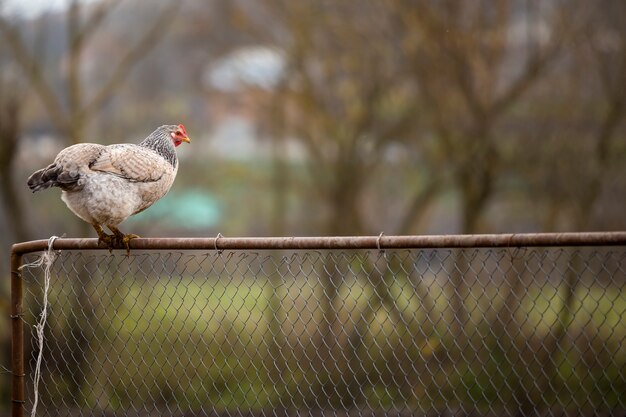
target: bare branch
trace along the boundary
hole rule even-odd
[[[163,9],[151,26],[134,46],[130,48],[124,57],[120,60],[111,77],[99,90],[90,102],[85,106],[81,112],[81,116],[85,121],[92,117],[95,113],[125,80],[128,75],[135,65],[149,52],[150,52],[167,32],[167,30],[172,23],[180,6],[180,2],[172,2],[164,9]]]
[[[552,62],[559,58],[561,49],[565,46],[567,42],[575,38],[583,27],[580,27],[576,22],[569,9],[564,7],[552,19],[553,32],[559,37],[551,41],[548,46],[536,50],[528,60],[523,73],[514,81],[509,86],[493,103],[491,110],[495,113],[501,113],[509,108],[523,93],[527,91],[544,72]]]
[[[426,211],[425,210],[440,190],[441,183],[438,178],[430,178],[425,186],[415,193],[404,214],[397,230],[397,233],[412,233],[414,228],[419,222],[420,218],[425,215]]]
[[[9,46],[18,64],[31,83],[35,91],[40,97],[50,116],[52,122],[58,130],[64,133],[68,131],[68,120],[62,109],[63,107],[57,96],[43,74],[42,66],[28,51],[20,35],[10,24],[6,22],[4,18],[0,17],[0,32]]]
[[[494,114],[501,113],[508,109],[510,105],[514,103],[522,94],[528,90],[538,78],[542,75],[544,70],[557,58],[559,49],[562,44],[557,42],[551,45],[551,47],[544,51],[538,52],[531,58],[522,74],[514,81],[508,87],[493,103],[490,109]]]
[[[80,30],[75,34],[74,42],[80,44],[86,42],[97,30],[101,26],[105,19],[113,10],[117,6],[121,4],[122,0],[110,0],[108,1],[102,1],[98,3],[95,9],[82,25]]]
[[[78,114],[82,101],[82,87],[80,77],[81,64],[82,43],[77,40],[80,29],[80,20],[81,6],[79,0],[73,0],[68,7],[66,15],[67,21],[67,34],[69,49],[68,53],[67,80],[69,114],[72,119],[72,125],[83,125],[73,117]],[[76,142],[81,133],[79,128],[73,134],[71,140]]]

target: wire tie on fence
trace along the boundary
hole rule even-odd
[[[386,260],[386,253],[384,249],[382,248],[381,247],[381,240],[384,235],[384,231],[380,233],[376,241],[377,248],[379,251],[385,258]]]
[[[509,248],[513,248],[513,245],[512,243],[516,235],[517,234],[513,233],[512,234],[511,233],[507,242],[507,245]],[[515,246],[514,248],[515,248],[519,249],[520,247],[519,246]]]
[[[218,249],[217,245],[218,239],[224,237],[219,231],[215,239],[214,244],[215,251],[219,254],[221,254],[223,251],[223,249]]]

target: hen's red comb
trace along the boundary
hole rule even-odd
[[[183,124],[179,124],[178,127],[182,132],[184,135],[188,135],[187,134],[186,130]]]

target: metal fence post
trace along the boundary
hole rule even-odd
[[[23,286],[21,273],[19,269],[22,263],[22,255],[13,251],[11,253],[11,305],[10,314],[12,325],[12,334],[11,338],[12,348],[12,399],[11,412],[13,417],[24,417],[25,390],[24,348],[24,331],[22,318],[23,310],[22,306],[23,300]]]

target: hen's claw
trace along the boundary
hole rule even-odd
[[[135,234],[125,234],[121,239],[121,241],[122,245],[126,248],[127,254],[128,257],[130,254],[130,248],[129,244],[130,240],[135,239],[141,237]]]
[[[130,240],[141,237],[135,234],[123,234],[120,230],[113,226],[107,226],[113,233],[112,235],[108,235],[100,225],[94,224],[93,226],[96,231],[98,235],[98,244],[104,243],[111,253],[113,249],[121,248],[125,248],[128,256],[130,253]]]
[[[102,242],[106,245],[110,253],[115,248],[116,244],[116,236],[106,234],[103,229],[100,225],[93,225],[93,226],[96,231],[98,235],[98,244],[99,246]]]
[[[98,244],[99,246],[102,242],[106,245],[110,253],[114,249],[116,245],[115,244],[116,241],[115,236],[107,235],[103,235],[105,236],[99,236],[98,240]]]
[[[115,227],[109,226],[109,228],[114,234],[113,238],[118,247],[125,247],[128,257],[130,254],[130,247],[129,242],[133,239],[141,237],[135,234],[125,234]]]

